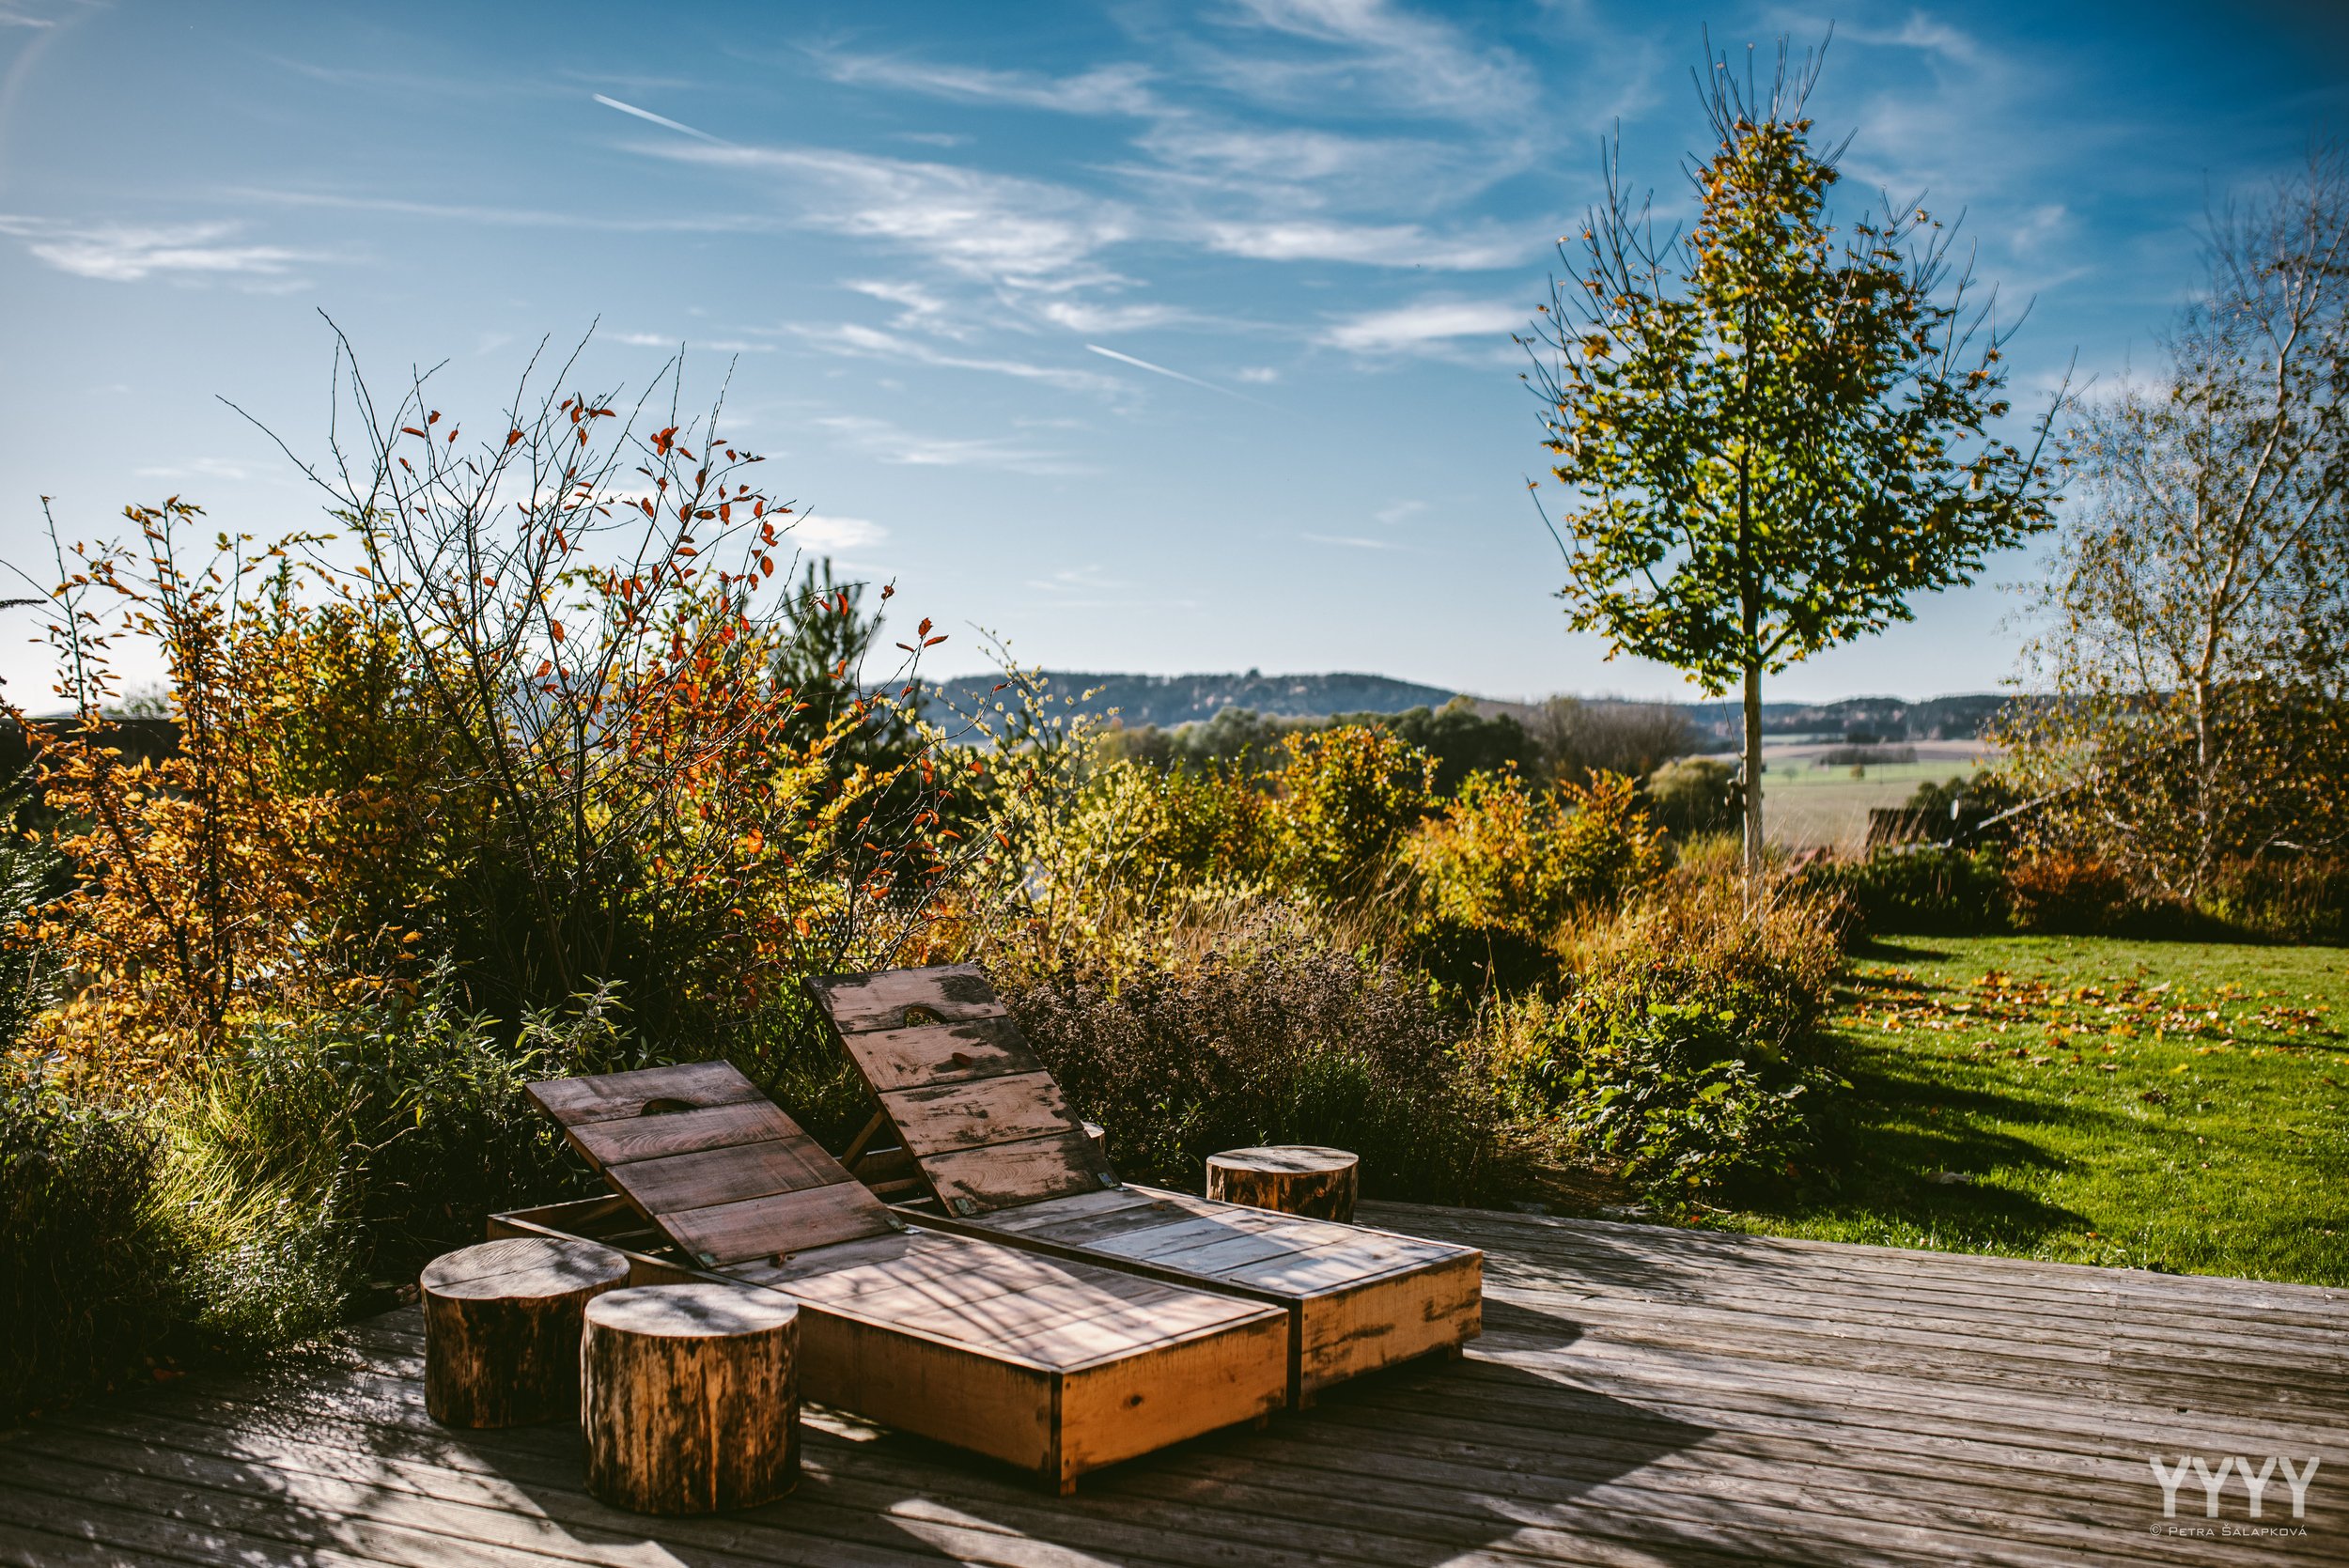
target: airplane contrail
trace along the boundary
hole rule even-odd
[[[720,146],[729,146],[723,139],[680,122],[599,93],[592,95],[595,101],[618,111],[674,131]]]
[[[1098,345],[1088,343],[1083,346],[1092,352],[1129,365],[1261,407],[1268,407],[1258,400],[1230,389],[1147,361]]]

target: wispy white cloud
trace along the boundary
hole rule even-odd
[[[841,287],[900,307],[889,324],[900,330],[917,330],[958,337],[972,335],[973,323],[961,318],[946,300],[921,283],[899,280],[852,280],[842,283]]]
[[[1322,104],[1338,100],[1397,113],[1434,115],[1480,121],[1523,116],[1537,101],[1537,80],[1523,60],[1505,49],[1478,46],[1450,23],[1377,0],[1243,0],[1219,17],[1228,26],[1271,34],[1309,47],[1280,52],[1258,48],[1216,51],[1204,58],[1225,85],[1266,101],[1287,105]]]
[[[848,322],[827,326],[796,326],[786,329],[811,346],[824,351],[856,357],[894,360],[937,368],[965,370],[1007,376],[1075,391],[1112,393],[1118,387],[1112,379],[1074,366],[1047,365],[1019,359],[948,353],[923,340]]]
[[[109,224],[81,225],[30,216],[0,215],[0,232],[22,239],[30,255],[60,271],[93,279],[134,283],[156,275],[286,279],[299,264],[327,259],[322,254],[280,246],[236,242],[242,225],[226,222],[149,226]]]
[[[1276,261],[1333,261],[1391,268],[1436,267],[1455,270],[1490,270],[1521,265],[1539,248],[1522,238],[1488,232],[1470,236],[1432,235],[1416,225],[1360,225],[1308,221],[1237,222],[1207,221],[1198,225],[1198,234],[1207,248],[1229,255]]]
[[[928,437],[909,431],[886,420],[858,415],[831,415],[814,421],[847,451],[888,464],[921,467],[989,468],[1043,475],[1062,475],[1083,472],[1062,454],[1019,442],[991,438]]]
[[[135,477],[179,481],[194,479],[210,479],[226,482],[241,482],[250,477],[251,470],[247,465],[234,460],[203,456],[181,464],[135,467],[132,472]]]
[[[1046,578],[1029,580],[1028,586],[1051,594],[1116,592],[1132,586],[1129,582],[1112,576],[1097,563],[1057,570]]]
[[[1320,341],[1327,346],[1361,354],[1382,354],[1443,349],[1464,339],[1489,338],[1497,347],[1526,324],[1527,309],[1516,303],[1436,298],[1419,301],[1400,307],[1360,315],[1332,325],[1321,334]]]
[[[879,523],[865,519],[812,512],[801,515],[788,530],[788,536],[802,550],[822,553],[832,553],[877,545],[887,538],[890,530]]]
[[[219,188],[215,194],[224,199],[247,200],[275,206],[369,212],[506,227],[547,227],[630,233],[773,233],[788,226],[784,221],[770,215],[744,212],[631,217],[587,210],[570,210],[502,205],[433,202],[334,191],[230,186]]]
[[[1049,181],[988,173],[933,162],[900,160],[817,147],[659,145],[642,150],[677,161],[786,176],[786,193],[802,203],[805,222],[835,232],[890,242],[967,277],[1021,290],[1061,290],[1085,284],[1118,281],[1095,259],[1100,251],[1135,232],[1134,220],[1123,207]]]
[[[1147,116],[1162,108],[1149,88],[1151,73],[1141,65],[1110,64],[1066,77],[919,62],[893,56],[865,56],[835,54],[818,55],[819,64],[833,80],[849,85],[875,85],[947,99],[1080,115]]]
[[[1377,551],[1392,551],[1404,548],[1395,542],[1354,536],[1334,536],[1309,532],[1300,534],[1299,537],[1309,542],[1337,547]]]
[[[631,347],[648,348],[677,352],[701,351],[725,353],[763,353],[774,351],[774,344],[738,338],[715,338],[706,339],[644,332],[621,332],[598,334],[599,338]]]
[[[1245,366],[1236,372],[1237,379],[1245,383],[1267,385],[1278,382],[1281,379],[1281,373],[1277,368],[1269,366]]]

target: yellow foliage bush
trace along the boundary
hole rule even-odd
[[[1513,770],[1470,775],[1454,798],[1416,828],[1405,846],[1405,859],[1418,876],[1421,901],[1433,918],[1462,927],[1508,932],[1536,943],[1548,943],[1574,914],[1590,907],[1612,908],[1655,879],[1670,862],[1662,829],[1652,822],[1630,780],[1602,771],[1583,784],[1566,784],[1550,791],[1531,786]]]

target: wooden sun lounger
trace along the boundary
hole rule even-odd
[[[1481,1252],[1470,1249],[1120,1183],[981,972],[966,965],[821,978],[809,983],[813,995],[879,1103],[879,1110],[847,1154],[849,1168],[927,1223],[1073,1260],[1089,1260],[1161,1281],[1187,1281],[1281,1305],[1290,1316],[1290,1402],[1302,1405],[1338,1380],[1435,1350],[1455,1350],[1481,1330]],[[882,1128],[894,1130],[896,1148],[874,1147]]]
[[[907,1221],[867,1189],[726,1062],[534,1083],[527,1091],[620,1197],[497,1217],[491,1234],[574,1234],[622,1245],[637,1270],[631,1283],[703,1278],[775,1288],[801,1304],[801,1381],[804,1397],[1032,1469],[1065,1493],[1079,1474],[1280,1408],[1285,1395],[1286,1322],[1276,1309],[1255,1302],[1021,1250]]]

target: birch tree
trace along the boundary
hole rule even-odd
[[[2078,481],[2046,574],[2033,595],[2036,627],[2021,682],[2035,699],[2013,705],[2002,722],[2015,766],[2050,801],[2046,829],[2119,863],[2143,888],[2193,902],[2231,861],[2337,845],[2349,831],[2349,157],[2337,146],[2317,147],[2294,176],[2210,220],[2205,278],[2162,339],[2159,368],[2073,406],[2065,443]]]

